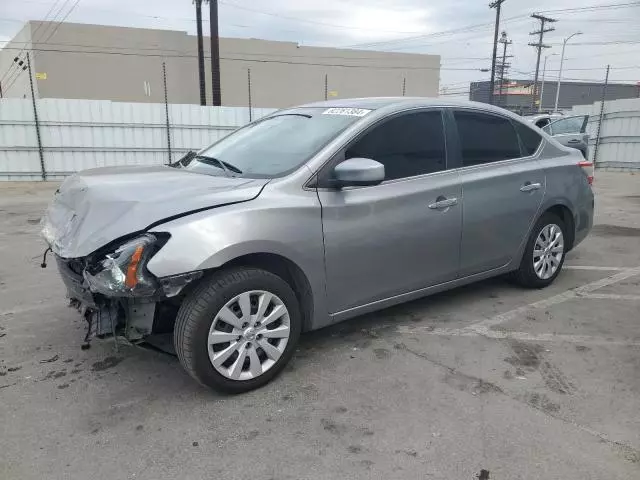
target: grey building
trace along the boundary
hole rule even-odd
[[[494,104],[518,113],[531,113],[533,82],[529,80],[512,80],[502,88],[502,94],[500,94],[499,84],[494,91]],[[603,83],[567,81],[562,81],[558,105],[559,110],[567,110],[576,105],[589,105],[602,99]],[[636,98],[640,97],[640,85],[632,84],[608,83],[606,91],[605,100]],[[557,81],[549,80],[544,83],[542,91],[542,111],[550,111],[554,109],[557,87]],[[470,100],[489,103],[489,81],[471,83],[469,96]],[[538,105],[533,111],[538,112]],[[539,92],[541,87],[539,82]]]
[[[168,97],[170,103],[199,104],[199,92],[196,37],[180,31],[175,31],[66,23],[56,26],[49,22],[30,21],[0,52],[0,75],[4,97],[30,97],[28,74],[13,61],[15,57],[26,61],[26,53],[30,52],[37,98],[95,99],[134,102],[164,102],[162,63],[166,64]],[[440,57],[436,55],[410,54],[300,46],[295,43],[254,39],[220,38],[222,104],[226,106],[247,106],[250,92],[252,105],[256,107],[283,107],[324,99],[369,96],[437,96],[439,88]],[[210,40],[205,36],[207,103],[211,104]]]

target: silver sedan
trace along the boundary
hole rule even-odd
[[[593,224],[592,167],[577,150],[564,147],[547,134],[505,110],[481,104],[414,98],[368,98],[317,103],[279,111],[252,123],[172,166],[108,167],[81,172],[64,181],[45,216],[43,234],[53,252],[72,303],[80,308],[88,322],[87,342],[94,336],[125,336],[130,342],[141,342],[156,332],[172,332],[176,352],[185,370],[203,385],[231,392],[242,392],[261,386],[275,377],[292,357],[301,332],[317,329],[358,315],[504,273],[525,287],[540,288],[549,285],[560,274],[566,253],[584,239]]]

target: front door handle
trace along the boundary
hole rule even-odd
[[[570,140],[566,143],[574,144],[581,143],[581,140],[575,139],[571,139],[573,140]]]
[[[443,197],[438,197],[437,201],[434,203],[428,205],[428,208],[433,209],[443,209],[448,208],[457,204],[458,202],[457,198],[453,198],[447,199]]]
[[[521,192],[527,192],[540,189],[542,184],[538,183],[534,183],[526,182],[520,189]]]

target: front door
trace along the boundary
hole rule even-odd
[[[460,267],[460,276],[464,277],[502,267],[512,260],[525,240],[543,198],[545,187],[545,175],[537,160],[532,157],[541,141],[541,137],[531,128],[523,124],[514,125],[511,120],[505,117],[473,110],[456,110],[453,115],[458,133],[461,162],[460,177],[464,199]],[[516,127],[523,132],[521,136],[516,131]]]
[[[461,190],[456,171],[447,170],[444,126],[441,110],[429,110],[399,114],[373,126],[338,155],[340,159],[363,157],[375,160],[385,165],[385,181],[377,186],[345,188],[341,190],[319,189],[318,193],[322,208],[328,300],[331,313],[336,313],[436,284],[454,279],[458,269],[461,226]]]

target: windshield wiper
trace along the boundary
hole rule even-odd
[[[274,115],[272,118],[287,116],[300,116],[306,118],[312,118],[312,115],[300,113],[282,113],[284,114]]]
[[[222,161],[214,157],[202,155],[196,155],[195,158],[205,160],[212,161],[218,164],[222,168],[225,173],[226,177],[234,176],[229,173],[232,171],[238,174],[243,174],[242,170],[232,165],[227,162]],[[208,163],[210,162],[205,162]]]

